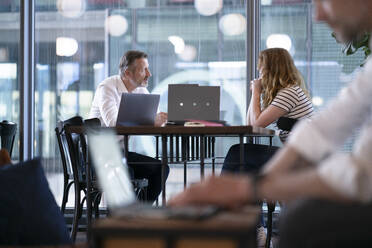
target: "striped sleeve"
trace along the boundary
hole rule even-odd
[[[291,88],[285,88],[280,90],[272,102],[271,105],[278,107],[286,111],[290,112],[291,110],[292,109],[297,106],[298,102],[299,102],[298,95],[295,89]]]

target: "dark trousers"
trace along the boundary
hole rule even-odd
[[[275,153],[279,148],[279,147],[255,144],[244,144],[244,161],[243,172],[250,173],[258,173],[263,166]],[[231,147],[228,152],[225,158],[222,169],[221,173],[236,173],[240,172],[240,145],[236,144]]]
[[[299,200],[288,205],[283,211],[280,220],[280,229],[279,227],[280,237],[279,246],[282,248],[308,248],[317,247],[321,248],[372,247],[372,231],[371,227],[372,219],[372,203],[367,204],[349,203],[340,203],[321,200],[308,199],[304,200]]]
[[[151,157],[143,155],[133,152],[128,152],[128,156],[127,160],[131,173],[134,177],[136,179],[146,178],[148,180],[147,197],[148,202],[154,202],[158,197],[161,192],[161,170],[162,166],[161,161]],[[167,180],[169,173],[169,169],[168,165],[165,169],[165,175]]]

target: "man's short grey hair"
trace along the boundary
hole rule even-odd
[[[141,51],[133,50],[129,50],[124,54],[120,60],[119,67],[119,73],[121,77],[123,77],[126,70],[132,65],[133,65],[136,59],[145,58],[149,57],[148,56],[147,54]]]

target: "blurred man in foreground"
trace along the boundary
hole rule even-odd
[[[372,62],[370,58],[363,71],[339,95],[327,108],[315,115],[311,122],[301,122],[296,126],[284,148],[279,152],[266,164],[261,175],[257,177],[237,176],[225,176],[218,178],[211,178],[189,188],[183,193],[175,197],[170,201],[170,205],[177,206],[191,204],[214,204],[226,207],[237,207],[260,199],[275,200],[291,202],[282,217],[280,232],[280,246],[288,248],[293,247],[363,247],[372,243],[372,237],[369,226],[372,221],[372,78]],[[339,40],[347,42],[361,34],[372,31],[372,0],[314,0],[315,20],[327,22],[336,33]],[[337,153],[337,149],[352,133],[356,128],[361,128],[360,133],[350,154]],[[308,200],[296,200],[300,198],[308,198]]]

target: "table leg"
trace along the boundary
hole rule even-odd
[[[201,172],[200,170],[201,180],[205,179],[204,178],[204,170],[205,165],[204,161],[205,157],[205,139],[204,135],[201,135],[200,138],[200,147],[199,145],[200,151],[200,166]]]
[[[195,138],[194,136],[190,136],[189,140],[190,138],[191,140],[191,160],[195,160]]]
[[[124,135],[124,155],[127,160],[128,158],[129,142],[128,143],[129,139],[128,135]]]
[[[170,135],[169,138],[169,149],[170,147],[169,156],[171,164],[173,161],[174,163],[174,154],[173,135]]]
[[[188,157],[190,152],[189,151],[189,147],[188,143],[189,137],[185,136],[182,136],[181,138],[182,146],[181,150],[183,163],[184,165],[184,189],[186,188],[187,182],[187,165]]]
[[[215,175],[215,137],[212,137],[211,140],[211,148],[212,164],[212,175]]]
[[[195,137],[196,143],[196,155],[195,159],[199,159],[200,157],[200,145],[201,147],[199,140],[199,138],[202,138],[198,136]]]
[[[167,165],[167,137],[166,135],[162,135],[162,173],[161,177],[162,195],[162,205],[165,206],[166,204],[166,188],[165,173],[165,169]]]
[[[154,137],[156,138],[156,154],[155,158],[158,159],[159,159],[159,136]]]
[[[244,145],[243,140],[244,142],[244,136],[242,135],[239,136],[240,144],[240,172],[243,172],[244,170]]]
[[[175,140],[176,144],[176,161],[179,162],[179,157],[180,159],[179,152],[179,137],[177,134],[176,138],[176,142]]]

